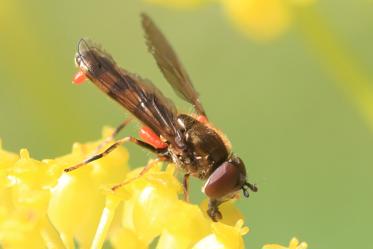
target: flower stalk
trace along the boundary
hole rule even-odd
[[[315,53],[326,70],[335,78],[335,82],[338,88],[340,88],[356,107],[356,108],[366,122],[368,127],[373,133],[373,80],[370,75],[365,72],[360,64],[348,49],[334,33],[325,18],[318,13],[314,8],[311,7],[307,8],[300,8],[296,11],[298,19],[298,24],[301,34],[304,38],[304,40]]]
[[[64,249],[67,247],[65,247],[61,238],[58,232],[50,221],[49,216],[45,215],[42,220],[40,232],[43,239],[45,243],[46,248],[53,249]]]
[[[105,206],[102,213],[99,224],[96,231],[91,247],[91,249],[102,248],[103,245],[106,239],[111,225],[113,220],[116,213],[117,208],[121,201],[116,195],[112,194],[106,198]]]

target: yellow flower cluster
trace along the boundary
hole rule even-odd
[[[276,244],[268,244],[262,247],[264,248],[261,249],[306,249],[308,248],[308,244],[305,242],[301,242],[301,244],[297,238],[292,238],[288,246],[284,246]]]
[[[250,38],[255,40],[264,41],[271,40],[283,34],[291,25],[294,17],[294,13],[297,7],[309,6],[315,2],[315,0],[194,0],[190,1],[186,0],[145,0],[148,2],[171,7],[184,8],[196,7],[200,5],[214,2],[220,4],[227,16],[235,25],[235,26]]]
[[[63,173],[63,169],[80,162],[98,143],[84,144],[74,144],[72,154],[55,159],[39,161],[31,158],[28,151],[24,149],[17,155],[0,149],[0,243],[3,248],[43,248],[50,243],[54,244],[50,248],[74,248],[74,239],[78,241],[84,249],[88,247],[94,235],[105,201],[105,196],[99,187],[105,184],[120,181],[128,171],[127,165],[128,155],[124,148],[120,148],[101,160],[70,174]]]
[[[224,215],[224,221],[217,223],[212,222],[205,213],[206,202],[201,207],[179,200],[183,188],[175,176],[175,167],[169,164],[163,171],[161,163],[157,163],[141,177],[137,177],[142,169],[128,170],[128,154],[125,148],[120,147],[105,157],[70,173],[64,173],[63,169],[80,162],[95,149],[100,142],[83,144],[74,144],[71,154],[57,158],[39,161],[31,158],[28,151],[24,149],[18,155],[4,151],[0,145],[0,247],[5,249],[12,248],[76,248],[76,244],[81,248],[101,248],[105,241],[115,248],[148,248],[149,244],[157,240],[157,249],[170,248],[244,248],[242,236],[250,230],[243,225],[242,214],[229,202],[220,209]],[[135,179],[116,191],[111,191],[111,186],[127,179]],[[104,132],[104,138],[113,131],[107,128]]]
[[[208,2],[215,1],[213,0],[146,0],[147,2],[155,4],[159,4],[170,7],[181,8],[190,8],[199,6],[207,3]]]
[[[315,0],[222,0],[223,7],[227,15],[240,30],[249,37],[253,39],[262,41],[271,40],[279,36],[289,29],[293,21],[295,8],[306,6],[313,3]]]
[[[73,248],[85,248],[100,249],[105,243],[110,243],[112,248],[130,248],[143,249],[156,242],[156,249],[178,248],[183,249],[239,249],[244,248],[243,236],[249,232],[249,228],[243,225],[243,215],[229,202],[223,204],[220,209],[224,216],[222,221],[215,223],[206,215],[207,201],[198,206],[179,200],[183,189],[175,176],[175,167],[171,164],[162,170],[162,164],[155,161],[149,163],[153,165],[144,175],[139,177],[142,168],[128,171],[128,154],[125,148],[120,147],[105,157],[70,173],[64,173],[64,169],[82,161],[96,148],[101,141],[84,144],[74,144],[71,154],[57,158],[39,161],[31,158],[27,150],[21,150],[19,155],[4,151],[0,145],[0,248],[6,249]],[[299,246],[292,241],[288,249],[306,249],[305,242]],[[115,191],[110,190],[112,186],[123,181],[129,183]],[[267,249],[287,248],[272,244],[263,248]],[[105,129],[102,137],[107,137],[113,129]]]

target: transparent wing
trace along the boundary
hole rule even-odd
[[[199,99],[199,95],[196,90],[195,90],[191,81],[183,66],[179,60],[171,46],[165,37],[150,18],[150,17],[145,14],[142,14],[142,25],[145,32],[146,43],[150,52],[154,57],[160,69],[164,76],[171,85],[176,92],[185,100],[193,105],[198,113],[206,116],[205,112],[201,103]]]
[[[185,146],[183,136],[176,126],[177,111],[173,103],[168,99],[149,81],[127,71],[119,67],[115,62],[112,57],[98,46],[89,41],[83,40],[79,42],[76,60],[81,69],[92,82],[113,99],[119,103],[144,124],[151,128],[157,134],[162,136],[170,143],[181,148]]]

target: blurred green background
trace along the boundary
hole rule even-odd
[[[146,50],[140,25],[139,13],[145,11],[153,18],[169,39],[180,56],[201,96],[202,101],[212,122],[224,131],[231,140],[234,149],[245,161],[251,181],[257,183],[260,191],[247,199],[241,199],[238,203],[251,230],[245,237],[247,248],[259,248],[269,242],[285,244],[294,236],[309,243],[310,248],[326,249],[335,248],[370,248],[373,217],[373,148],[372,129],[354,104],[354,100],[339,88],[338,79],[326,70],[321,57],[311,48],[296,23],[289,32],[271,42],[261,43],[252,41],[236,30],[224,16],[220,7],[213,5],[187,11],[164,8],[133,0],[111,1],[48,1],[2,0],[0,7],[0,135],[7,150],[16,151],[24,147],[29,148],[34,158],[50,158],[70,152],[72,142],[95,140],[100,137],[102,125],[117,126],[127,115],[122,108],[105,96],[91,84],[76,86],[70,83],[75,70],[73,59],[78,38],[89,37],[103,45],[123,67],[149,78],[186,113],[192,109],[176,96],[160,74],[151,56]],[[314,8],[329,24],[366,72],[372,73],[373,63],[372,39],[373,3],[367,0],[347,1],[330,0],[318,2]],[[131,166],[141,166],[149,158],[149,154],[131,145]],[[201,182],[194,181],[193,201],[197,202],[202,199],[199,189]],[[121,134],[136,134],[137,125],[133,125]]]

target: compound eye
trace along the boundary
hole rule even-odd
[[[230,162],[225,162],[213,172],[208,179],[203,189],[204,193],[209,197],[213,199],[217,199],[225,196],[229,194],[237,191],[242,188],[245,178],[244,172],[236,165]]]

